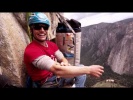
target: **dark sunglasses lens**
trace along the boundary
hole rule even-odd
[[[45,30],[48,30],[49,27],[45,26],[46,27],[43,26],[44,31]]]
[[[35,25],[32,27],[36,30],[40,30],[42,28],[40,26],[36,25]]]
[[[32,27],[36,30],[39,30],[43,27],[44,30],[48,30],[49,27],[45,26],[34,25],[36,26]]]

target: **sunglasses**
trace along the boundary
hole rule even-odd
[[[44,30],[48,30],[49,26],[45,26],[37,24],[36,24],[32,26],[34,27],[33,28],[36,30],[40,30],[42,27]]]

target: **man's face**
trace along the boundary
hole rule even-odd
[[[41,42],[45,41],[47,37],[48,29],[49,27],[47,25],[43,24],[37,24],[39,23],[32,25],[33,33],[34,38],[38,41]]]

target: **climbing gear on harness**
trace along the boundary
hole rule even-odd
[[[61,88],[66,86],[70,86],[71,85],[72,86],[75,82],[75,78],[72,78],[66,81],[66,79],[62,78],[60,78],[54,75],[55,76],[53,76],[49,78],[47,78],[47,80],[42,82],[40,81],[32,81],[32,80],[30,76],[27,77],[27,88]]]

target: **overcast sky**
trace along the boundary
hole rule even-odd
[[[111,23],[125,19],[129,18],[133,18],[133,12],[131,13],[126,13],[128,12],[122,13],[88,13],[80,12],[82,13],[78,12],[80,13],[64,13],[64,16],[69,19],[73,19],[78,20],[81,24],[82,27],[94,24],[97,24],[103,22]]]

